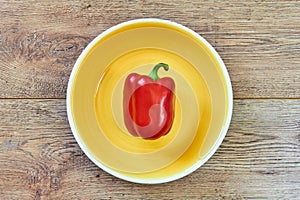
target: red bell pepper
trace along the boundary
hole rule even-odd
[[[167,72],[169,69],[169,65],[162,63],[158,63],[153,69],[149,76],[133,73],[128,76],[125,81],[123,97],[123,112],[125,125],[129,132],[134,136],[146,139],[156,139],[167,134],[171,128],[174,120],[175,96],[174,94],[175,84],[173,79],[168,77],[159,78],[157,72],[159,68],[163,67]]]

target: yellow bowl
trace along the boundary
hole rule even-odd
[[[185,176],[196,170],[208,160],[215,152],[225,137],[231,119],[233,103],[232,89],[229,76],[223,61],[211,45],[203,38],[193,31],[179,24],[169,21],[157,19],[137,19],[117,25],[105,31],[92,41],[82,53],[76,62],[70,77],[67,93],[67,110],[69,122],[75,138],[83,151],[94,163],[105,171],[117,177],[131,182],[152,184],[157,183],[162,183],[175,180]],[[167,63],[170,67],[168,72],[161,70],[159,73],[161,77],[171,77],[175,82],[175,94],[176,98],[174,111],[175,115],[172,127],[167,135],[155,140],[146,140],[129,134],[123,121],[123,88],[126,77],[131,73],[148,74],[154,65],[161,62]]]

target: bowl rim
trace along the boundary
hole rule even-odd
[[[212,45],[196,32],[176,22],[168,20],[156,18],[139,18],[120,23],[105,30],[92,40],[82,52],[76,61],[72,70],[70,76],[67,87],[66,104],[68,121],[71,128],[72,133],[76,141],[79,145],[81,149],[90,160],[99,167],[106,172],[118,178],[131,182],[145,184],[157,184],[170,182],[184,177],[190,174],[195,171],[199,168],[210,159],[217,150],[221,144],[224,139],[229,128],[232,116],[233,106],[233,94],[232,87],[228,71],[223,61]],[[88,148],[81,140],[78,132],[75,125],[71,107],[71,101],[72,85],[79,67],[81,63],[90,50],[103,38],[107,35],[121,28],[129,25],[141,23],[147,22],[164,24],[178,28],[189,34],[193,36],[205,45],[210,51],[216,59],[220,67],[223,76],[224,76],[227,89],[227,102],[228,110],[226,118],[221,131],[218,138],[207,155],[203,158],[187,169],[177,174],[173,175],[169,177],[161,178],[138,178],[127,176],[106,166],[100,162],[90,153]]]

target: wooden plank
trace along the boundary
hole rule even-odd
[[[300,100],[235,100],[233,117],[230,129],[223,143],[214,156],[202,167],[187,177],[170,183],[159,185],[141,185],[126,182],[113,177],[95,166],[82,152],[72,136],[67,120],[65,109],[65,100],[0,100],[0,193],[1,199],[138,199],[253,199],[297,199],[300,195]]]
[[[17,2],[9,1],[1,4],[0,11],[0,86],[1,90],[0,98],[65,98],[68,77],[77,58],[81,52],[91,40],[104,30],[118,23],[132,19],[144,17],[154,17],[168,19],[178,22],[191,28],[203,36],[217,49],[228,68],[232,81],[235,98],[300,98],[300,42],[300,1],[258,1],[254,2],[234,1],[207,1],[203,2],[182,0],[172,1],[141,2],[137,1],[109,1],[87,2],[76,1],[47,1],[39,2],[32,6],[32,1]]]

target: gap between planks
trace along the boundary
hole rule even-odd
[[[263,98],[233,98],[233,100],[300,100],[300,97],[289,97],[285,98],[283,97],[275,98],[269,97],[271,98],[265,97],[261,97]],[[0,101],[7,100],[66,100],[66,98],[0,98]]]

